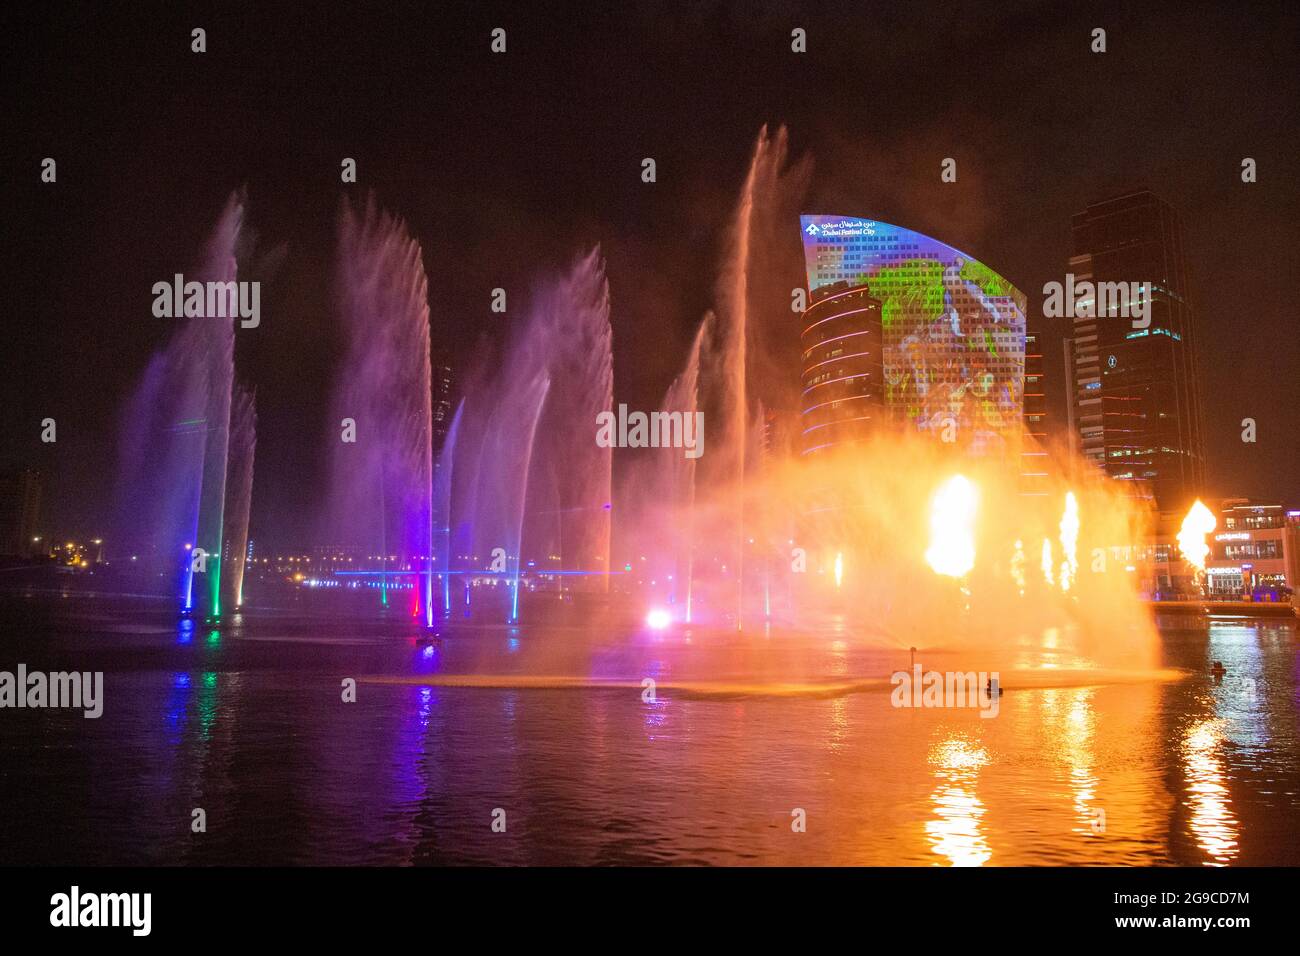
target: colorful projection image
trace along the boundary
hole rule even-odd
[[[810,294],[814,303],[862,289],[879,303],[883,338],[884,401],[892,416],[979,453],[998,450],[1018,423],[1023,392],[1026,296],[980,261],[922,233],[879,221],[839,216],[805,215],[800,218]]]

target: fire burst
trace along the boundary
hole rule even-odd
[[[963,577],[974,567],[975,557],[974,524],[978,497],[976,487],[962,475],[956,475],[945,483],[936,494],[932,502],[930,521],[930,545],[925,554],[926,560],[936,573],[957,578]]]
[[[1198,498],[1184,519],[1177,537],[1179,548],[1185,560],[1201,573],[1205,572],[1205,562],[1209,552],[1205,539],[1208,534],[1214,531],[1217,524],[1215,516]]]
[[[1066,492],[1064,512],[1059,526],[1060,532],[1060,541],[1063,551],[1063,559],[1060,567],[1059,580],[1062,591],[1069,591],[1077,572],[1077,545],[1080,522],[1077,500],[1073,492]]]

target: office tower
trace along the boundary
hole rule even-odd
[[[1160,511],[1182,511],[1203,490],[1205,465],[1196,366],[1195,324],[1185,267],[1181,226],[1174,210],[1145,189],[1094,203],[1073,217],[1073,254],[1068,265],[1073,284],[1090,283],[1096,301],[1083,297],[1075,303],[1073,331],[1066,349],[1071,425],[1078,451],[1116,480],[1131,482],[1132,497],[1151,501]],[[1107,308],[1099,293],[1103,286],[1115,289],[1146,283],[1149,290],[1148,314],[1135,316],[1116,306],[1115,295]]]

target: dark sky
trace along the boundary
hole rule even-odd
[[[1232,4],[823,3],[327,4],[295,10],[270,4],[92,4],[4,11],[4,307],[0,337],[0,467],[37,464],[52,475],[48,530],[87,537],[100,531],[112,497],[116,410],[170,326],[150,313],[152,283],[190,265],[230,190],[246,184],[259,253],[268,253],[260,329],[238,334],[239,375],[257,385],[260,419],[252,533],[267,540],[300,541],[317,495],[335,340],[329,312],[335,219],[342,157],[358,160],[360,185],[407,219],[425,249],[436,343],[459,363],[502,334],[503,320],[487,310],[491,288],[523,289],[598,241],[607,256],[614,314],[616,399],[644,407],[659,401],[711,296],[727,225],[759,128],[785,124],[795,154],[812,158],[806,210],[871,217],[916,228],[980,258],[1041,303],[1041,285],[1067,271],[1070,214],[1120,188],[1148,186],[1182,212],[1200,322],[1212,494],[1252,494],[1300,506],[1295,273],[1300,217],[1299,16],[1294,8]],[[1053,413],[1064,416],[1058,324],[1046,328]],[[657,159],[659,181],[650,187],[638,177],[642,156]],[[42,157],[57,158],[58,184],[38,182]],[[39,421],[57,418],[58,444],[40,444]],[[1259,183],[1240,182],[1241,157],[1258,160]],[[208,53],[190,53],[190,28],[207,29]],[[507,28],[508,53],[489,53],[489,32]],[[958,159],[958,183],[940,184],[939,162]],[[1240,420],[1257,419],[1259,443],[1241,444]],[[808,53],[789,52],[793,27],[808,31]],[[1090,31],[1107,29],[1108,53],[1090,53]]]

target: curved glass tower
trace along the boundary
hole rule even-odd
[[[805,455],[827,452],[853,444],[872,433],[883,415],[883,379],[880,303],[860,287],[819,297],[805,312],[802,339],[800,450]]]
[[[1008,438],[1017,432],[1022,420],[1027,297],[980,261],[924,234],[883,222],[848,217],[804,215],[801,219],[812,318],[825,309],[818,306],[826,300],[851,298],[844,293],[859,292],[879,304],[879,310],[856,313],[880,324],[883,401],[888,418],[926,432],[933,432],[975,453],[1008,451]],[[824,421],[828,413],[816,389],[803,392],[804,418]],[[858,331],[849,322],[836,334],[845,335]],[[818,446],[805,435],[805,452]]]

